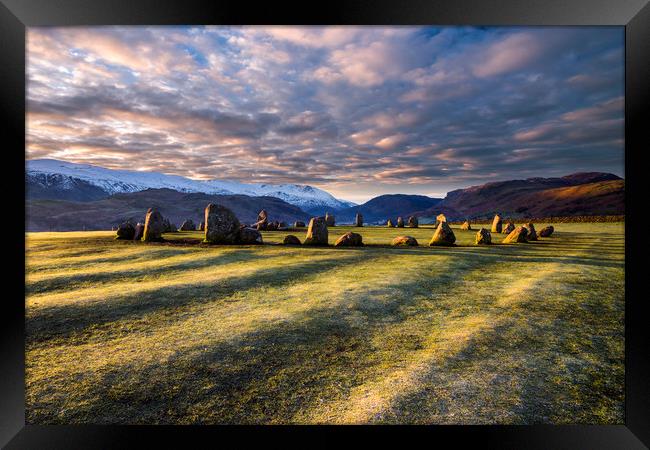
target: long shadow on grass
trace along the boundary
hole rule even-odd
[[[350,258],[328,258],[299,264],[273,265],[269,268],[262,268],[246,276],[237,276],[216,282],[212,281],[204,283],[189,283],[161,288],[108,299],[101,303],[83,304],[71,304],[42,308],[26,319],[26,337],[29,344],[41,342],[54,338],[66,338],[89,327],[96,331],[105,325],[108,329],[113,322],[135,319],[142,319],[145,315],[166,310],[177,313],[180,308],[226,299],[236,293],[253,288],[257,289],[282,285],[288,281],[293,282],[336,268],[358,264],[365,256],[361,254],[357,254]],[[150,322],[146,322],[147,328],[155,325]]]
[[[558,301],[548,304],[535,297],[516,305],[513,315],[505,319],[494,318],[495,326],[473,336],[462,351],[431,368],[423,388],[398,398],[378,421],[385,423],[465,423],[484,424],[505,423],[512,424],[623,423],[624,380],[623,353],[615,354],[611,346],[623,341],[623,300],[618,305],[608,305],[601,294],[594,294],[577,305],[571,301]],[[437,385],[443,388],[465,378],[470,380],[461,384],[461,390],[452,392],[449,399],[435,397],[428,386]],[[566,284],[579,292],[585,288],[581,284],[584,276],[578,275]],[[481,372],[482,381],[471,380],[471,375]],[[600,293],[610,281],[600,280]],[[447,416],[452,409],[456,416]]]
[[[91,284],[99,286],[106,283],[137,281],[143,277],[149,277],[163,274],[168,275],[173,275],[179,272],[207,267],[215,265],[244,262],[261,258],[259,253],[250,250],[230,251],[206,257],[207,253],[190,253],[196,258],[192,260],[184,260],[156,267],[142,267],[130,270],[126,267],[121,271],[98,273],[72,273],[58,276],[38,281],[31,282],[26,285],[26,295],[32,295],[46,292],[50,293],[78,288],[85,284]],[[152,258],[146,258],[157,260],[165,256],[157,254]],[[167,256],[175,256],[179,253],[175,253]],[[180,254],[189,254],[185,252]]]
[[[438,270],[438,261],[432,260],[431,264],[388,288],[402,294],[387,298],[383,289],[370,289],[335,302],[332,306],[309,310],[294,317],[289,321],[276,323],[226,342],[198,347],[178,353],[164,363],[144,367],[124,366],[113,369],[92,385],[92,391],[78,398],[74,408],[67,409],[62,415],[58,405],[38,405],[39,409],[28,408],[30,421],[42,423],[70,422],[111,423],[290,423],[299,412],[318,407],[320,401],[345,398],[353,387],[363,383],[369,370],[381,373],[381,360],[376,353],[386,350],[373,347],[372,337],[388,323],[396,325],[426,312],[426,307],[417,312],[413,309],[423,301],[430,303],[432,291],[451,289],[459,280],[457,274],[479,269],[479,263],[465,259],[449,261],[444,271]],[[393,351],[401,353],[418,348],[418,339],[409,333]]]

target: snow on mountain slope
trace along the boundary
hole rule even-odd
[[[190,179],[180,176],[141,171],[113,170],[91,165],[73,163],[50,159],[27,160],[27,177],[32,180],[39,180],[40,185],[45,180],[54,179],[58,180],[57,189],[75,188],[74,180],[81,180],[91,185],[99,187],[109,195],[117,193],[136,192],[152,188],[156,189],[167,188],[182,192],[198,192],[216,195],[242,194],[252,196],[269,196],[278,198],[306,210],[321,208],[341,209],[355,204],[339,200],[323,190],[306,185],[286,184],[251,184],[222,180],[213,180],[203,181]],[[53,179],[50,175],[60,175]]]

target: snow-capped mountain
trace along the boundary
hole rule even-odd
[[[80,198],[66,198],[70,200],[96,200],[102,191],[106,196],[118,193],[136,192],[145,190],[166,188],[189,193],[204,193],[214,195],[231,195],[236,194],[252,196],[269,196],[279,198],[308,212],[317,211],[324,213],[323,208],[334,210],[354,206],[354,203],[339,200],[323,190],[306,185],[288,184],[253,184],[222,180],[194,180],[180,176],[141,171],[113,170],[91,165],[73,163],[50,159],[27,160],[26,177],[30,191],[41,193],[46,190],[56,190],[64,199],[66,191],[75,191],[75,195],[79,197],[79,189],[84,188]]]

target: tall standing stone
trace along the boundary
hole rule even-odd
[[[454,245],[456,239],[454,234],[452,230],[449,226],[445,220],[439,224],[430,242],[429,241],[429,246],[449,246]]]
[[[397,227],[400,228],[404,228],[404,221],[402,217],[401,216],[397,218]]]
[[[162,215],[156,210],[150,208],[147,212],[145,219],[144,229],[143,233],[142,240],[146,242],[154,242],[163,240],[162,235],[164,231],[164,224]]]
[[[335,226],[335,216],[330,214],[328,213],[330,212],[326,212],[325,219],[324,219],[327,226],[330,227],[330,226],[333,227]]]
[[[408,227],[414,228],[418,228],[419,224],[418,219],[416,216],[410,216],[409,215],[407,225],[408,223]]]
[[[394,227],[394,225],[391,219],[388,219],[386,225],[388,227],[392,227],[390,228]]]
[[[358,213],[357,212],[355,219],[355,226],[358,227],[362,227],[363,225],[363,218],[362,214]]]
[[[324,217],[316,217],[311,219],[309,223],[307,233],[303,245],[328,245],[328,226]]]
[[[205,213],[205,242],[216,244],[232,244],[239,243],[241,224],[233,212],[229,209],[221,205],[211,203],[206,206]]]
[[[268,216],[267,212],[263,209],[258,213],[256,223],[252,226],[258,229],[256,230],[267,230]]]
[[[497,216],[496,214],[492,223],[491,232],[494,233],[501,233],[502,229],[502,221],[501,217],[497,214]]]

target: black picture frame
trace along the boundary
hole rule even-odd
[[[187,439],[204,438],[214,445],[223,442],[224,433],[241,443],[253,439],[280,438],[284,444],[299,443],[291,438],[295,431],[323,434],[320,444],[346,439],[350,433],[370,433],[382,440],[387,432],[419,437],[430,445],[452,440],[455,445],[471,442],[490,448],[626,448],[647,448],[650,444],[649,352],[645,344],[649,342],[642,286],[644,248],[640,225],[644,198],[640,193],[643,181],[642,146],[649,143],[648,125],[641,119],[650,101],[650,7],[647,0],[427,0],[393,1],[333,0],[317,5],[306,2],[265,2],[258,5],[240,1],[106,0],[95,2],[80,0],[0,0],[0,118],[4,167],[3,190],[10,208],[5,217],[8,223],[25,214],[23,176],[25,168],[25,30],[31,26],[170,24],[300,24],[507,25],[625,25],[626,48],[625,124],[626,232],[625,380],[626,384],[625,424],[613,426],[562,426],[542,425],[520,426],[340,427],[273,427],[51,426],[25,425],[24,300],[24,240],[5,241],[5,248],[10,248],[5,271],[11,290],[6,289],[1,314],[4,319],[0,352],[0,445],[10,448],[121,448],[152,445],[156,441],[188,447]],[[5,236],[16,235],[15,230],[7,230]]]

